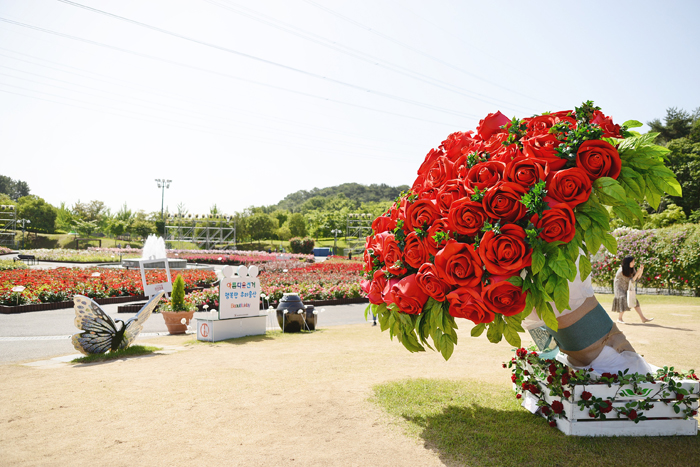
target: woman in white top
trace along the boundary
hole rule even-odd
[[[631,281],[633,288],[635,282],[640,278],[644,268],[643,264],[637,271],[635,268],[635,259],[631,256],[627,256],[622,261],[621,265],[616,274],[614,281],[614,297],[611,311],[619,313],[617,323],[624,323],[623,318],[623,313],[630,310],[633,305],[641,320],[644,323],[654,320],[654,318],[647,319],[644,315],[639,304],[638,300],[633,304],[628,304],[627,293]]]

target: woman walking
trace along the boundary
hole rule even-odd
[[[619,313],[617,323],[624,323],[623,318],[624,311],[629,311],[633,305],[642,322],[645,323],[652,321],[654,318],[647,319],[643,314],[639,303],[636,299],[634,304],[628,304],[628,290],[634,290],[636,281],[640,278],[644,268],[643,264],[638,270],[635,267],[635,259],[631,256],[627,256],[622,261],[621,265],[616,274],[614,281],[614,297],[611,311]]]

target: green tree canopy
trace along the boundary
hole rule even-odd
[[[686,216],[690,217],[694,211],[700,210],[700,107],[691,113],[673,108],[669,108],[663,124],[657,119],[648,123],[654,132],[658,132],[669,150],[667,165],[675,174],[683,190],[683,197],[669,197],[662,203],[660,211],[664,210],[671,203],[681,207]]]
[[[0,175],[0,192],[8,195],[11,199],[17,201],[19,198],[30,195],[30,190],[28,185],[26,182],[19,180],[15,180],[10,177],[4,175]]]
[[[304,217],[301,213],[294,213],[289,217],[288,224],[289,229],[292,237],[305,237],[307,234],[306,223]]]
[[[35,195],[29,195],[18,198],[17,213],[18,218],[27,219],[31,220],[31,229],[37,231],[52,233],[55,231],[55,227],[57,215],[57,209],[43,199]]]

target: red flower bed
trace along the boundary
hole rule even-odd
[[[88,268],[59,268],[49,270],[18,270],[0,271],[0,304],[9,306],[33,303],[59,302],[69,300],[76,294],[84,295],[93,298],[143,295],[140,271],[132,270]],[[185,270],[178,272],[171,272],[174,278],[178,274],[182,275],[187,288],[210,283],[216,280],[214,271],[194,270]],[[165,282],[166,278],[165,270],[146,270],[146,279],[148,283]],[[12,289],[20,286],[25,288],[20,292],[13,292]]]
[[[302,300],[324,300],[348,298],[359,298],[365,296],[359,285],[359,280],[362,275],[362,263],[357,262],[329,260],[321,263],[315,263],[307,266],[290,269],[286,271],[264,271],[260,274],[261,288],[271,301],[279,300],[284,292],[294,292],[299,294]]]

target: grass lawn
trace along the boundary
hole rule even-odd
[[[534,416],[521,407],[508,382],[501,384],[477,379],[468,373],[455,375],[458,380],[439,379],[403,379],[375,385],[371,400],[396,419],[398,424],[408,435],[421,439],[427,447],[436,451],[447,465],[493,466],[554,466],[563,465],[600,466],[620,465],[629,466],[694,466],[700,463],[700,436],[595,438],[569,437],[549,426],[542,417]],[[641,324],[633,310],[625,315],[626,324],[621,328],[638,352],[657,365],[675,365],[679,370],[700,369],[696,336],[700,321],[700,297],[639,295],[640,304],[646,315],[657,318],[652,324]],[[601,294],[596,296],[606,310],[610,311],[613,295]],[[465,342],[461,337],[454,354],[465,351]],[[473,363],[478,367],[479,355],[472,352]],[[523,334],[523,345],[530,345],[529,335]],[[485,358],[491,353],[489,348],[479,349]]]
[[[522,408],[510,389],[501,385],[483,384],[472,380],[460,381],[425,379],[413,379],[376,385],[372,399],[389,413],[403,421],[401,425],[409,435],[421,438],[429,448],[437,450],[446,464],[477,466],[611,466],[615,465],[634,466],[695,466],[700,458],[700,436],[594,438],[570,437],[547,425],[543,418],[534,416]]]
[[[125,349],[103,354],[95,354],[89,355],[72,360],[72,363],[94,363],[119,359],[145,355],[151,354],[162,349],[158,347],[137,345],[133,345]]]

